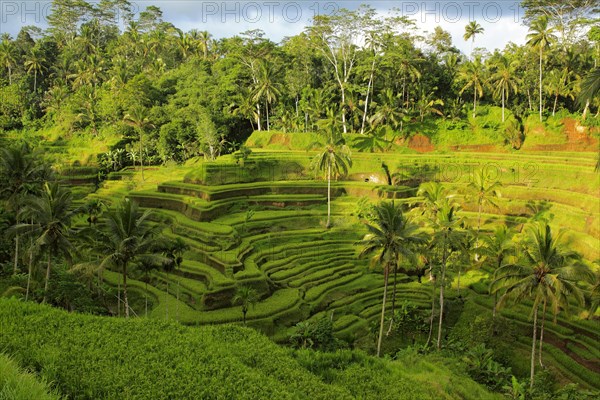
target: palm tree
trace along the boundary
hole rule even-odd
[[[169,273],[178,269],[181,265],[183,261],[183,255],[190,247],[182,238],[178,237],[174,240],[167,243],[163,250],[163,254],[167,258],[163,264],[163,270],[167,273],[166,286],[166,296],[169,296]],[[165,306],[166,318],[168,318],[168,309],[167,302],[165,302]],[[177,281],[178,286],[177,291],[177,300],[179,300],[179,278]],[[179,319],[178,308],[176,311],[176,318]]]
[[[129,113],[124,116],[124,122],[129,125],[134,127],[138,132],[139,136],[140,148],[140,161],[141,173],[142,181],[144,181],[143,147],[143,133],[145,129],[149,128],[153,128],[154,126],[150,121],[147,115],[147,109],[141,105],[137,105],[132,107]]]
[[[497,95],[500,93],[502,105],[502,122],[505,122],[505,104],[511,91],[516,94],[518,90],[518,84],[519,80],[515,75],[516,62],[510,62],[508,58],[504,56],[500,56],[497,60],[495,65],[497,69],[495,73],[491,75],[490,80],[494,87],[494,94]]]
[[[240,304],[243,315],[243,322],[246,326],[246,316],[250,306],[254,306],[258,301],[258,297],[257,293],[255,289],[247,286],[239,286],[236,290],[235,294],[231,301],[233,305]]]
[[[40,160],[39,154],[32,151],[30,147],[26,144],[12,147],[7,147],[0,149],[0,198],[6,200],[8,207],[15,213],[17,226],[20,222],[23,199],[26,195],[37,191],[42,182],[50,178],[52,172],[48,164]],[[19,234],[18,231],[15,235],[14,274],[16,274],[18,269],[19,247]]]
[[[465,83],[459,93],[461,94],[468,89],[472,88],[474,93],[473,110],[473,118],[475,118],[477,101],[477,96],[479,93],[479,97],[483,97],[483,85],[485,81],[484,72],[484,67],[481,61],[481,57],[477,56],[473,61],[466,62],[459,71],[458,78]]]
[[[405,113],[404,110],[398,101],[400,98],[400,94],[395,94],[391,88],[387,88],[378,94],[378,101],[374,104],[377,104],[374,115],[370,119],[370,121],[373,126],[384,125],[386,124],[395,129],[402,124],[402,119]]]
[[[271,104],[277,100],[281,93],[279,86],[275,81],[275,76],[276,72],[273,67],[273,64],[268,62],[262,62],[259,66],[257,81],[253,96],[254,101],[259,102],[264,98],[265,104],[265,109],[267,128],[268,132],[270,129],[270,120],[269,122],[270,115],[269,108]]]
[[[480,34],[484,34],[484,28],[475,21],[470,21],[465,27],[465,32],[463,36],[464,40],[467,41],[470,39],[472,40],[471,51],[471,55],[473,52],[473,48],[475,37]]]
[[[12,83],[12,71],[17,64],[18,57],[16,45],[11,41],[7,40],[3,40],[0,44],[0,66],[7,68],[9,81],[9,85],[13,84]]]
[[[332,109],[328,109],[328,119],[321,121],[321,134],[325,136],[326,142],[325,148],[313,160],[313,166],[320,171],[325,173],[328,181],[328,214],[326,226],[327,230],[331,225],[331,178],[336,178],[347,174],[349,169],[352,165],[350,150],[346,145],[338,130],[335,115]]]
[[[547,15],[543,15],[531,24],[527,38],[528,39],[527,44],[533,48],[539,49],[539,110],[540,122],[542,121],[543,103],[543,50],[556,40],[556,37],[552,33],[555,29],[549,26],[549,19]]]
[[[149,209],[142,213],[135,202],[125,199],[117,208],[106,213],[106,219],[100,224],[95,233],[98,239],[96,243],[96,252],[103,257],[99,267],[113,266],[122,272],[123,284],[123,299],[125,307],[125,316],[129,318],[129,307],[127,291],[127,283],[128,267],[132,262],[145,260],[159,263],[165,259],[159,255],[157,232],[158,234],[160,227],[149,223],[151,212]]]
[[[383,202],[374,208],[375,216],[373,224],[367,224],[366,226],[369,233],[365,237],[359,244],[365,246],[361,252],[361,256],[367,254],[376,253],[373,260],[383,266],[384,272],[384,290],[379,334],[377,348],[377,355],[379,356],[381,352],[381,348],[386,304],[387,300],[387,292],[390,268],[397,271],[398,260],[400,256],[412,257],[413,253],[413,246],[424,241],[422,236],[418,231],[418,226],[406,218],[402,212],[401,206],[393,203],[395,202]]]
[[[600,67],[597,67],[586,75],[580,86],[581,90],[578,97],[578,102],[580,106],[585,105],[584,109],[583,118],[585,118],[587,109],[592,99],[600,94]]]
[[[525,243],[523,258],[520,262],[507,264],[498,269],[498,276],[492,284],[493,291],[504,288],[505,292],[498,303],[499,307],[510,297],[519,302],[525,299],[532,300],[533,322],[530,379],[530,387],[534,385],[536,343],[537,335],[538,311],[542,304],[544,320],[547,305],[549,304],[555,316],[562,307],[568,307],[570,298],[574,298],[579,304],[584,304],[584,299],[581,289],[577,286],[577,282],[583,279],[592,280],[592,275],[589,269],[579,261],[579,255],[567,249],[563,240],[564,230],[555,236],[546,221],[529,227],[528,239]],[[540,362],[543,339],[543,321],[540,333]]]
[[[47,69],[44,64],[46,60],[38,49],[32,48],[29,53],[24,57],[25,59],[24,66],[26,67],[28,74],[33,72],[34,76],[34,92],[36,92],[37,86],[37,78],[38,74],[42,74],[45,69]]]
[[[492,234],[483,237],[483,245],[480,249],[481,254],[487,257],[487,264],[494,268],[494,275],[495,277],[502,266],[503,266],[506,259],[514,253],[515,248],[515,244],[512,240],[514,233],[504,225],[499,225]],[[493,291],[494,297],[494,303],[492,315],[493,319],[495,319],[497,311],[498,295],[498,290]]]
[[[552,115],[555,116],[559,96],[568,97],[574,99],[573,90],[573,86],[569,79],[573,73],[566,68],[559,70],[551,70],[548,75],[546,81],[546,90],[550,95],[554,96],[554,101]]]
[[[471,198],[476,199],[478,208],[478,220],[475,241],[475,247],[478,248],[478,242],[481,223],[481,217],[483,206],[488,204],[498,208],[495,198],[500,196],[498,189],[503,185],[498,181],[491,182],[487,175],[485,167],[481,169],[475,172],[473,176],[473,180],[469,183],[468,188]],[[476,251],[475,258],[477,262],[478,259],[478,255]]]
[[[75,249],[70,239],[71,231],[70,227],[71,219],[76,212],[71,210],[72,196],[70,191],[53,182],[45,184],[44,189],[40,196],[30,197],[25,200],[24,215],[26,219],[30,219],[32,223],[16,225],[15,229],[32,236],[34,239],[32,247],[29,251],[35,254],[46,253],[47,261],[43,302],[46,302],[47,298],[53,256],[62,255],[66,260],[70,261]]]
[[[434,231],[433,236],[434,242],[437,246],[441,246],[440,273],[440,282],[439,280],[440,293],[439,302],[440,306],[438,327],[437,350],[441,349],[444,303],[444,294],[446,282],[446,269],[448,259],[452,251],[459,250],[463,244],[463,233],[460,228],[462,224],[462,220],[456,215],[460,210],[459,206],[446,198],[439,205],[435,218],[430,221],[432,227]]]

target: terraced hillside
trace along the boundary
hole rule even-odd
[[[186,324],[209,324],[241,321],[241,307],[230,304],[235,288],[242,285],[255,287],[261,299],[248,313],[248,324],[284,342],[296,323],[326,316],[333,318],[336,335],[350,341],[367,337],[378,316],[383,288],[383,277],[379,268],[370,268],[368,259],[359,259],[357,242],[367,233],[359,216],[364,197],[373,202],[381,198],[396,198],[398,202],[415,203],[417,184],[430,180],[441,180],[460,195],[464,194],[472,172],[482,167],[503,184],[498,208],[485,208],[482,230],[490,230],[500,221],[519,229],[535,211],[545,210],[553,216],[553,224],[568,229],[573,248],[592,260],[600,258],[600,179],[594,169],[595,153],[529,153],[377,154],[353,153],[354,165],[347,180],[332,183],[333,228],[325,230],[327,185],[308,169],[313,153],[304,151],[255,150],[245,162],[228,155],[217,160],[168,170],[148,170],[148,180],[142,183],[133,169],[115,176],[93,195],[109,201],[124,195],[155,211],[153,220],[163,225],[165,237],[181,237],[190,247],[180,268],[171,274],[155,273],[150,280],[147,292],[151,299],[150,317],[177,319]],[[559,318],[555,324],[549,314],[545,352],[551,364],[566,381],[574,381],[590,387],[599,387],[600,365],[597,349],[600,330],[594,322]],[[430,308],[431,284],[416,282],[416,278],[400,274],[398,299],[409,299],[424,310]],[[487,270],[470,273],[466,281],[475,289],[467,294],[483,310],[492,310],[490,301],[476,292],[485,293],[490,280]],[[504,314],[520,326],[522,335],[515,346],[525,354],[529,342],[527,305],[504,309]],[[477,206],[461,199],[467,219],[476,224]],[[147,283],[141,278],[131,281],[132,289],[143,296]],[[116,285],[121,280],[118,274],[107,272],[105,278]]]

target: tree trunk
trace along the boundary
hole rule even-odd
[[[261,131],[261,115],[260,104],[257,104],[257,125],[258,131]]]
[[[166,288],[165,303],[165,319],[168,320],[168,305],[169,287],[169,273],[167,272]]]
[[[533,109],[531,95],[529,87],[527,87],[527,94],[529,109],[531,112]]]
[[[343,83],[341,86],[341,92],[342,96],[341,101],[341,112],[343,128],[343,133],[346,134],[347,132],[347,128],[345,112],[345,89]]]
[[[475,118],[476,114],[476,106],[477,94],[477,90],[474,83],[473,88],[474,86],[474,103],[473,114],[473,118]]]
[[[426,343],[426,347],[428,347],[432,337],[433,332],[433,328],[435,313],[435,281],[432,281],[432,301],[431,316],[429,330],[428,338]]]
[[[269,105],[268,101],[266,101],[265,105],[266,121],[267,127],[267,131],[270,131],[269,111],[269,109],[268,105]]]
[[[530,380],[530,388],[532,388],[534,383],[535,367],[535,350],[537,331],[537,323],[538,305],[536,304],[535,306],[534,313],[532,341],[531,359]]]
[[[385,309],[387,297],[387,292],[389,272],[389,267],[387,264],[384,268],[384,291],[383,296],[381,316],[380,323],[380,328],[377,347],[377,357],[379,357],[381,353],[381,347],[383,336],[384,323]]]
[[[47,265],[45,281],[44,293],[44,297],[43,298],[42,303],[46,303],[47,299],[50,275],[51,267],[51,254],[52,253],[48,252],[47,259]]]
[[[539,107],[539,112],[540,122],[544,121],[543,120],[542,116],[543,106],[543,100],[542,95],[543,97],[542,88],[542,81],[543,77],[542,72],[543,49],[541,45],[540,48],[540,52],[539,73],[539,98],[540,102]]]
[[[590,103],[590,99],[587,99],[586,102],[582,115],[582,119],[585,120],[587,115],[587,113],[589,109]],[[600,106],[599,109],[600,111]]]
[[[34,71],[34,93],[36,92],[37,86],[37,71],[38,70]]]
[[[15,237],[15,247],[14,264],[13,275],[16,275],[18,270],[18,265],[19,245],[19,237],[18,233]],[[17,219],[17,223],[18,225],[18,221]]]
[[[123,298],[124,304],[125,318],[129,318],[129,306],[127,292],[127,267],[126,262],[123,266],[123,271],[122,269],[123,277]]]
[[[140,130],[139,134],[140,136],[140,162],[141,172],[142,182],[144,182],[145,181],[144,174],[143,153],[143,135],[141,127]]]
[[[30,250],[30,258],[28,272],[27,284],[26,288],[26,292],[25,301],[28,301],[28,298],[30,290],[30,285],[32,272],[33,266],[32,254]]]
[[[557,106],[558,96],[558,92],[555,96],[555,99],[553,107],[553,111],[552,115],[555,116],[555,114]]]
[[[447,249],[446,238],[445,236],[444,245],[442,263],[442,270],[440,284],[440,307],[438,328],[437,349],[439,350],[441,349],[442,331],[443,318],[444,304],[444,292],[445,280]]]
[[[393,288],[392,300],[392,304],[391,315],[392,315],[386,336],[388,337],[391,332],[394,320],[395,312],[396,293],[397,283],[397,266],[398,265],[394,264]]]
[[[329,229],[331,225],[331,216],[330,218],[331,212],[331,164],[329,161],[328,168],[328,215],[327,219],[326,228]]]
[[[366,122],[367,115],[368,109],[369,97],[374,76],[375,62],[375,58],[372,63],[371,72],[369,81],[367,91],[365,98],[365,102],[364,113],[363,115],[361,129],[360,133],[364,135],[364,130]]]
[[[503,87],[502,90],[502,122],[505,122],[505,92]]]
[[[547,300],[544,300],[544,302],[542,320],[540,332],[539,345],[539,362],[541,367],[543,367],[543,355],[542,357],[543,344],[544,330],[546,314],[547,302]]]

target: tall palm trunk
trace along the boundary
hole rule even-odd
[[[145,181],[144,174],[143,154],[143,135],[142,130],[143,129],[139,128],[140,144],[140,159],[141,175],[143,183]]]
[[[444,304],[444,293],[445,279],[447,255],[447,246],[446,242],[447,238],[447,232],[444,241],[443,253],[442,262],[442,270],[440,284],[440,307],[438,328],[437,347],[438,351],[441,349],[442,331],[443,320]]]
[[[364,131],[367,117],[369,98],[373,82],[375,66],[375,58],[372,63],[370,76],[368,84],[367,92],[365,98],[365,104],[363,116],[362,121],[361,129],[360,133],[364,135]]]
[[[476,114],[476,109],[477,93],[477,89],[475,85],[475,84],[473,85],[474,91],[474,103],[473,114],[473,118],[475,118]]]
[[[27,279],[26,292],[25,301],[29,301],[28,300],[30,289],[31,278],[33,266],[33,256],[30,250],[30,256],[28,270],[28,275]]]
[[[543,344],[544,330],[546,314],[547,302],[546,298],[544,301],[542,320],[540,332],[539,345],[539,362],[541,367],[543,367],[543,359],[542,361],[543,355],[542,357]]]
[[[502,91],[502,122],[505,122],[505,91],[503,86]]]
[[[539,72],[539,98],[540,102],[539,107],[539,112],[540,122],[542,122],[543,99],[542,96],[543,95],[542,90],[542,81],[543,77],[542,72],[543,49],[541,45],[540,47],[540,51]]]
[[[426,343],[426,347],[428,347],[431,341],[431,340],[433,333],[433,328],[435,316],[435,281],[433,281],[432,284],[432,301],[431,316],[429,330],[428,338]]]
[[[535,306],[534,313],[532,340],[531,360],[530,379],[530,388],[532,388],[534,383],[535,367],[535,350],[537,331],[537,321],[538,309],[538,305],[536,304]]]
[[[42,303],[46,303],[47,299],[50,275],[51,267],[51,253],[49,250],[47,257],[47,265],[45,281],[44,294],[43,298]]]
[[[268,99],[265,103],[266,122],[267,127],[267,131],[270,131],[269,111],[269,104]]]
[[[383,336],[385,309],[387,297],[387,292],[389,273],[389,266],[386,262],[384,269],[384,290],[382,304],[382,308],[380,322],[380,327],[377,348],[377,356],[379,357],[381,353],[381,347]]]
[[[345,111],[345,101],[346,103],[345,96],[345,90],[343,84],[342,86],[342,92],[341,109],[343,129],[343,133],[346,134],[347,132],[347,125]]]
[[[257,104],[257,130],[260,131],[262,130],[261,125],[261,111],[260,104]]]
[[[167,272],[166,288],[165,303],[165,317],[167,321],[168,319],[168,305],[169,287],[169,273]]]
[[[392,301],[391,316],[390,323],[386,335],[390,335],[392,327],[394,322],[395,310],[396,295],[397,283],[397,265],[395,262],[394,266],[393,287]]]
[[[330,228],[331,224],[331,173],[331,162],[329,162],[328,169],[328,214],[326,226],[327,229]]]
[[[552,115],[555,116],[556,109],[557,107],[557,103],[559,95],[557,92],[555,95],[555,98],[553,106],[553,111]]]
[[[124,262],[122,270],[123,276],[123,295],[124,309],[125,317],[129,319],[129,308],[127,290],[127,264],[125,263]]]
[[[15,249],[14,262],[13,275],[16,275],[18,270],[18,265],[19,245],[19,237],[18,233],[15,237]],[[18,220],[17,223],[18,225]]]

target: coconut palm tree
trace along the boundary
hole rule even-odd
[[[387,292],[390,268],[396,272],[399,256],[411,257],[413,254],[413,246],[424,241],[422,234],[418,232],[418,226],[406,218],[402,212],[401,206],[393,203],[395,202],[383,202],[374,208],[375,217],[373,223],[366,225],[368,233],[360,243],[364,247],[360,256],[368,254],[375,253],[373,260],[384,267],[384,288],[380,326],[377,348],[377,355],[379,356],[381,352],[381,348],[386,304],[387,300]]]
[[[591,101],[600,94],[600,67],[597,67],[586,75],[580,85],[581,90],[578,97],[578,102],[580,106],[584,106],[583,118],[585,118],[587,110]],[[600,158],[599,161],[600,164]]]
[[[26,144],[9,147],[0,148],[0,198],[7,202],[8,209],[15,213],[17,226],[22,221],[21,212],[23,201],[26,195],[38,192],[43,182],[51,178],[52,172],[50,166],[39,157],[39,153],[35,152]],[[14,269],[14,274],[16,274],[18,269],[19,249],[19,242],[20,234],[16,231],[15,238]]]
[[[480,253],[486,257],[486,262],[490,267],[494,268],[494,275],[495,277],[507,258],[514,254],[515,248],[515,244],[513,241],[514,232],[507,228],[506,225],[499,225],[491,235],[487,235],[482,238],[483,246],[479,249]],[[494,303],[492,315],[493,319],[495,319],[497,311],[498,295],[498,290],[493,291],[494,297]]]
[[[122,274],[123,284],[123,299],[125,307],[125,317],[129,317],[129,306],[127,288],[128,267],[135,261],[150,260],[158,264],[165,260],[160,255],[157,235],[161,227],[148,223],[152,212],[148,210],[142,213],[136,203],[126,199],[113,210],[107,212],[105,220],[96,229],[95,234],[98,238],[95,251],[101,256],[100,267],[104,268],[110,266],[117,268]]]
[[[165,262],[163,264],[163,270],[167,273],[166,286],[166,296],[169,296],[169,273],[178,269],[181,265],[183,261],[183,255],[190,247],[182,238],[178,237],[176,239],[167,243],[163,249],[163,253],[166,258]],[[168,309],[167,302],[165,302],[165,307],[166,317],[168,320]],[[177,291],[177,300],[179,300],[179,278],[177,281],[178,286]],[[178,308],[175,313],[178,320]]]
[[[435,218],[430,220],[430,224],[433,229],[433,241],[437,248],[441,250],[439,262],[440,270],[440,279],[439,283],[440,291],[439,301],[440,307],[438,325],[437,350],[441,350],[444,306],[444,295],[446,283],[447,263],[450,256],[453,251],[460,250],[463,245],[464,233],[461,228],[463,224],[462,219],[457,215],[461,208],[448,198],[445,198],[439,204],[439,208],[435,214]]]
[[[257,81],[253,94],[253,98],[257,103],[264,99],[265,103],[265,108],[267,131],[270,131],[270,107],[277,99],[281,95],[281,91],[279,85],[276,81],[276,72],[274,69],[273,64],[265,61],[260,63],[258,72]]]
[[[479,24],[475,21],[470,21],[465,27],[465,32],[463,36],[464,41],[472,40],[471,49],[471,55],[473,52],[474,41],[477,35],[485,33],[484,32],[484,28]]]
[[[7,69],[9,81],[9,85],[13,84],[12,83],[12,72],[14,68],[17,64],[18,58],[18,54],[17,49],[15,45],[12,41],[7,40],[3,40],[0,44],[0,66],[1,66]]]
[[[473,180],[468,184],[469,197],[477,201],[478,213],[478,220],[475,241],[475,248],[478,249],[478,242],[481,223],[481,215],[484,206],[489,204],[495,207],[499,207],[495,200],[500,194],[498,190],[502,185],[499,181],[492,181],[488,178],[486,169],[482,168],[473,174]],[[475,258],[477,262],[478,259],[478,255],[476,251]]]
[[[71,209],[72,199],[71,192],[54,181],[53,183],[46,183],[40,196],[32,196],[27,198],[24,203],[24,218],[32,223],[18,224],[15,229],[33,238],[32,246],[29,251],[33,254],[46,253],[47,261],[43,302],[46,302],[48,292],[52,263],[52,258],[61,255],[69,262],[76,251],[70,237],[72,233],[70,228],[71,218],[78,212]]]
[[[500,94],[502,106],[502,122],[505,122],[505,102],[508,101],[508,97],[511,91],[516,94],[518,90],[519,77],[517,79],[515,70],[517,65],[515,61],[510,61],[506,56],[502,56],[497,59],[495,64],[496,70],[490,77],[490,82],[494,88],[494,95]]]
[[[37,86],[37,78],[39,73],[39,75],[43,74],[43,71],[47,69],[45,65],[46,60],[38,49],[32,48],[28,54],[24,56],[24,65],[28,73],[34,73],[34,92],[36,92]]]
[[[241,308],[243,316],[243,322],[246,326],[246,317],[250,306],[254,306],[258,301],[258,295],[255,289],[247,286],[241,286],[236,289],[235,294],[231,300],[232,304],[237,305],[237,304],[241,305]]]
[[[566,68],[561,69],[563,70],[551,70],[548,74],[546,81],[546,92],[554,97],[554,99],[552,115],[555,116],[559,96],[574,98],[573,91],[573,85],[570,79],[573,73]]]
[[[526,299],[532,301],[533,323],[530,378],[530,387],[534,385],[536,343],[537,335],[538,313],[540,306],[543,306],[543,313],[544,319],[546,308],[549,304],[555,316],[563,308],[568,307],[570,298],[575,300],[580,304],[584,304],[584,298],[581,290],[576,283],[581,280],[592,280],[593,276],[588,268],[580,262],[580,256],[567,248],[563,240],[564,230],[555,236],[546,221],[530,226],[522,258],[519,262],[504,265],[497,270],[497,277],[492,284],[492,291],[504,289],[505,293],[500,299],[498,306],[502,306],[510,297],[518,302]],[[543,339],[543,320],[540,332],[540,362]]]
[[[458,79],[464,82],[464,86],[460,90],[459,94],[461,94],[468,89],[472,88],[474,93],[473,110],[473,117],[475,119],[477,102],[477,96],[482,97],[483,95],[483,87],[485,82],[484,67],[483,63],[481,61],[481,57],[477,56],[473,61],[469,61],[462,65],[458,75]]]
[[[128,113],[124,117],[124,122],[128,125],[132,126],[137,130],[139,135],[140,149],[140,162],[142,182],[145,180],[144,176],[143,149],[143,136],[144,130],[149,128],[153,128],[154,126],[150,121],[147,115],[148,113],[146,108],[140,105],[137,105],[132,107]]]
[[[547,15],[543,15],[531,24],[527,38],[528,39],[527,44],[533,48],[537,48],[539,51],[539,110],[540,123],[542,121],[543,105],[543,50],[546,48],[556,40],[556,36],[553,34],[554,28],[549,26],[549,19]]]
[[[328,119],[320,121],[320,132],[326,141],[325,147],[313,160],[313,167],[326,174],[328,185],[328,214],[326,228],[330,228],[331,224],[331,181],[332,177],[337,179],[340,176],[346,175],[352,164],[350,151],[339,132],[334,112],[332,109],[328,109]]]

